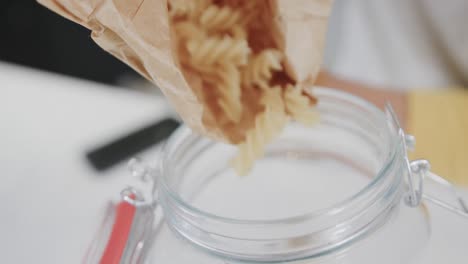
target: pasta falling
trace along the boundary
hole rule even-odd
[[[231,163],[240,175],[248,173],[256,160],[264,155],[266,145],[272,142],[280,133],[290,118],[307,125],[313,124],[317,119],[317,114],[311,108],[315,103],[314,98],[304,95],[302,89],[286,75],[284,54],[279,49],[275,39],[267,33],[273,23],[272,19],[262,12],[270,8],[269,1],[235,0],[169,0],[168,5],[172,28],[174,32],[179,61],[183,67],[184,74],[195,73],[204,84],[203,88],[195,94],[207,107],[207,112],[228,135],[231,142],[238,145],[239,152]]]
[[[284,96],[286,107],[288,114],[292,116],[295,120],[309,126],[317,122],[318,116],[317,112],[312,110],[310,104],[310,99],[303,95],[302,89],[299,87],[295,87],[289,84],[284,91]]]
[[[246,67],[243,72],[243,84],[247,87],[257,86],[258,88],[265,89],[269,89],[269,83],[272,77],[274,71],[279,71],[282,69],[281,62],[282,54],[277,50],[269,49],[261,52],[250,59],[249,63]]]

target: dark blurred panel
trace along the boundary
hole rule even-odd
[[[117,79],[124,74],[136,75],[130,68],[104,51],[94,43],[90,37],[90,31],[55,14],[32,0],[1,0],[0,15],[0,60],[4,60],[60,73],[106,83],[115,83]]]

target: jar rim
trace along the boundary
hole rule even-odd
[[[160,185],[164,190],[177,205],[201,217],[230,224],[255,226],[256,225],[269,225],[289,223],[291,224],[299,222],[322,215],[333,215],[349,205],[352,204],[361,197],[372,191],[373,187],[379,184],[384,179],[388,171],[394,163],[399,149],[399,139],[396,135],[392,135],[390,139],[390,150],[384,160],[382,165],[374,177],[361,189],[351,196],[325,208],[309,212],[294,216],[272,219],[240,219],[221,216],[205,211],[193,206],[183,199],[179,193],[171,188],[167,180],[167,175],[165,167],[170,159],[170,155],[180,140],[192,136],[202,137],[193,133],[190,128],[183,126],[175,131],[166,143],[163,149],[160,167],[162,175]],[[352,102],[375,114],[380,115],[383,120],[388,120],[383,111],[373,104],[359,97],[343,91],[326,87],[314,87],[312,92],[316,95],[326,95]]]

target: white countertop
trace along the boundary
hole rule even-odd
[[[165,116],[170,112],[163,99],[138,92],[112,88],[102,85],[6,64],[0,64],[0,170],[0,217],[0,255],[3,263],[80,263],[101,216],[102,210],[109,198],[118,194],[130,177],[123,164],[105,173],[97,173],[89,166],[84,158],[85,152],[97,145]],[[439,209],[430,207],[434,222],[432,243],[428,249],[428,253],[421,263],[467,263],[468,224]],[[463,193],[468,198],[468,190]]]
[[[144,94],[116,88],[5,64],[0,64],[0,158],[0,214],[1,218],[0,231],[0,255],[3,263],[80,263],[100,219],[102,210],[110,197],[115,197],[125,185],[130,177],[124,165],[99,174],[90,167],[85,159],[86,151],[128,132],[150,123],[166,115],[168,108],[162,99]]]

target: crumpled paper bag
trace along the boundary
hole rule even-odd
[[[37,0],[42,4],[57,13],[90,29],[92,38],[99,46],[130,66],[143,76],[158,86],[175,108],[186,124],[199,133],[220,140],[226,140],[223,132],[216,126],[215,121],[204,117],[204,106],[197,98],[189,85],[193,87],[197,83],[188,83],[177,63],[172,44],[167,5],[167,0]],[[286,71],[291,78],[300,83],[313,82],[320,69],[323,51],[326,28],[332,0],[257,0],[261,1],[270,1],[275,7],[277,14],[272,14],[276,19],[276,31],[281,41],[280,49],[285,52],[287,59]]]

